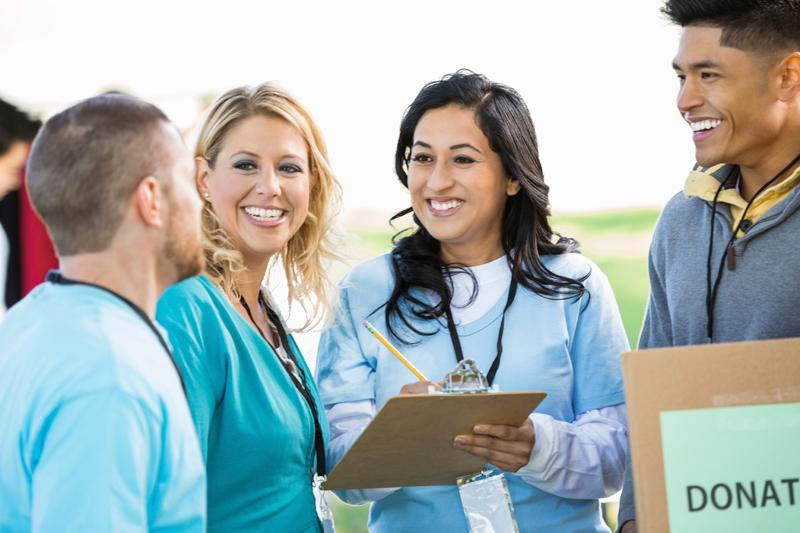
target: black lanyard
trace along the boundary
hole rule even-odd
[[[732,177],[741,178],[741,172],[738,166],[735,172],[731,172],[719,185],[712,202],[709,242],[706,269],[706,301],[707,323],[707,337],[709,342],[713,342],[714,330],[714,313],[718,291],[724,270],[724,266],[727,259],[728,270],[735,270],[735,252],[734,248],[738,233],[742,230],[748,211],[756,199],[785,173],[794,167],[800,160],[800,153],[785,167],[759,188],[746,205],[737,225],[732,234],[719,261],[719,267],[716,276],[712,283],[712,257],[713,251],[715,218],[717,210],[718,198],[722,190]]]
[[[517,282],[512,275],[512,280],[510,284],[508,296],[502,315],[496,344],[497,348],[496,355],[486,376],[488,384],[492,385],[500,363],[503,350],[502,340],[504,329],[504,324],[507,311],[513,302],[517,288]],[[455,353],[456,360],[460,363],[464,358],[463,351],[449,305],[445,310],[448,328]]]
[[[185,395],[186,389],[184,381],[180,371],[174,359],[171,349],[163,337],[144,310],[123,296],[105,287],[93,283],[69,279],[65,277],[58,271],[54,270],[50,270],[46,276],[46,281],[60,285],[79,285],[91,287],[99,289],[115,297],[120,300],[130,308],[139,318],[143,320],[156,337],[166,353],[170,361],[175,369]]]
[[[266,302],[261,292],[259,292],[258,303],[267,314],[270,321],[277,330],[281,344],[292,361],[300,376],[300,379],[281,361],[294,386],[304,399],[310,409],[314,421],[315,439],[314,443],[316,456],[317,475],[321,477],[326,475],[326,465],[324,439],[316,405],[306,384],[307,378],[294,353],[289,342],[288,335],[278,315]],[[273,347],[256,322],[246,301],[240,296],[240,303],[258,332],[264,340],[272,349],[279,360],[281,359],[277,352],[277,348]]]

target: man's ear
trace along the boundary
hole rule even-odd
[[[780,81],[780,85],[778,89],[778,98],[782,101],[787,102],[792,100],[800,94],[800,52],[795,51],[788,55],[779,65],[779,72],[781,77]]]
[[[201,197],[205,199],[208,192],[208,187],[207,182],[210,171],[210,167],[208,161],[203,157],[195,157],[195,163],[196,169],[195,176],[196,188]]]
[[[521,182],[517,179],[511,178],[507,178],[506,191],[507,196],[514,196],[520,192],[521,188]]]
[[[134,192],[134,202],[138,213],[144,224],[148,226],[163,227],[165,222],[163,190],[158,181],[155,177],[149,176],[142,179],[137,186]]]

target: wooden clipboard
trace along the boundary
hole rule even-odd
[[[411,486],[454,485],[458,477],[478,472],[486,461],[452,446],[455,435],[472,433],[472,428],[479,423],[519,426],[547,395],[543,392],[509,393],[443,394],[396,396],[389,399],[339,463],[328,476],[323,488],[331,490]]]

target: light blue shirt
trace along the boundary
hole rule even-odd
[[[0,531],[61,531],[106,532],[112,531],[201,532],[205,530],[206,484],[200,450],[177,372],[161,344],[142,318],[117,297],[101,289],[82,285],[63,285],[46,282],[10,310],[0,328],[0,480]]]
[[[503,391],[545,390],[549,395],[537,410],[559,421],[574,422],[578,414],[624,403],[619,357],[628,346],[618,309],[606,277],[589,260],[577,254],[543,257],[544,265],[557,274],[576,278],[591,272],[584,284],[589,291],[578,300],[550,300],[520,287],[513,305],[506,314],[503,355],[495,381]],[[414,381],[414,377],[359,324],[366,318],[381,331],[388,335],[382,305],[389,297],[393,283],[390,257],[386,255],[359,266],[343,281],[341,309],[334,326],[321,338],[317,367],[319,392],[328,409],[339,403],[374,400],[378,409],[405,384]],[[375,502],[370,513],[370,529],[377,532],[414,531],[424,532],[469,531],[455,486],[439,487],[403,488]],[[506,473],[520,531],[608,531],[602,519],[598,499],[568,499],[536,488],[517,475]],[[420,330],[434,332],[415,345],[405,345],[393,338],[389,339],[431,380],[440,379],[457,364],[445,323],[413,321]],[[487,372],[496,353],[496,341],[501,314],[506,301],[505,293],[485,315],[458,328],[465,357],[474,359],[480,368]]]

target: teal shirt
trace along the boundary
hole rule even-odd
[[[96,287],[42,283],[10,311],[0,327],[0,532],[40,532],[205,532],[206,488],[202,457],[178,375],[166,351],[144,320],[118,297]]]
[[[175,285],[166,291],[157,306],[157,319],[167,331],[186,386],[190,409],[196,426],[208,476],[208,531],[270,531],[293,532],[320,531],[311,484],[312,471],[315,467],[314,420],[310,410],[270,346],[246,320],[241,317],[222,292],[206,276],[202,275]],[[315,384],[294,340],[290,338],[291,347],[306,378],[306,385],[312,393],[320,416],[324,417]],[[327,423],[321,419],[321,423],[327,442]]]

